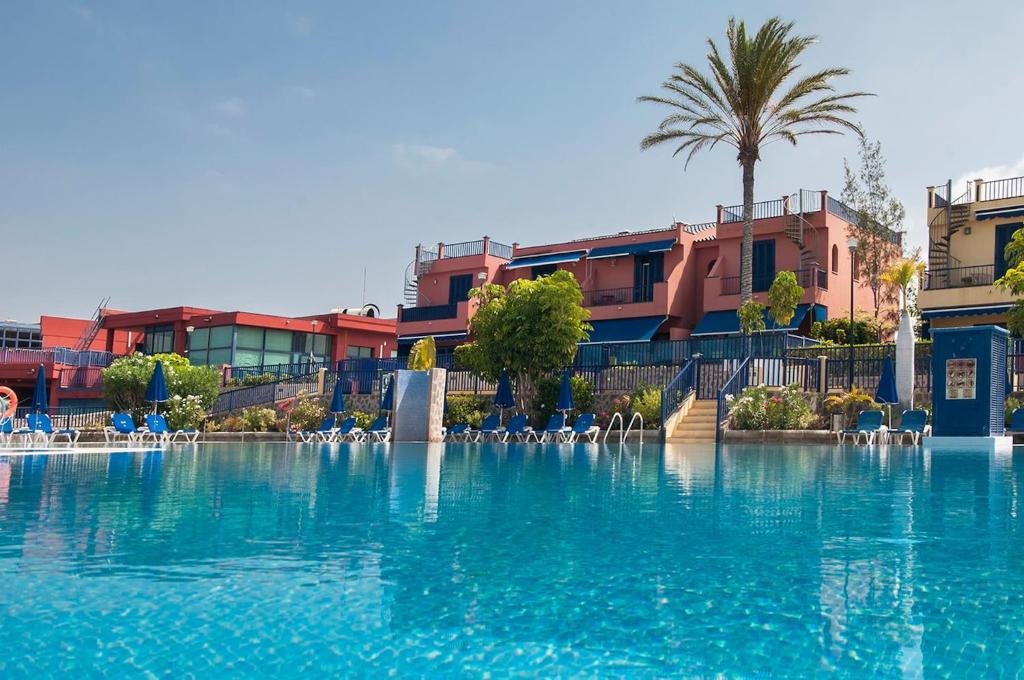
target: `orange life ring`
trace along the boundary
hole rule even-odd
[[[2,415],[3,420],[14,418],[18,404],[18,399],[16,394],[13,389],[5,386],[0,386],[0,399],[2,399],[2,403],[6,404],[6,408]]]

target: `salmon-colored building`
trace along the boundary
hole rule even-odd
[[[697,224],[677,223],[662,229],[628,232],[532,246],[506,245],[485,237],[479,241],[418,247],[407,274],[406,297],[411,306],[400,306],[398,316],[399,353],[423,336],[433,335],[442,352],[466,340],[468,322],[475,311],[467,291],[486,282],[506,285],[517,278],[535,278],[560,269],[572,272],[580,284],[593,328],[590,342],[626,342],[734,334],[738,332],[740,245],[742,234],[742,206],[716,206],[716,221]],[[767,291],[778,270],[794,271],[805,293],[793,319],[785,330],[806,334],[814,321],[849,315],[853,258],[847,242],[857,236],[856,217],[852,210],[823,191],[801,191],[793,195],[754,204],[753,290],[755,299],[766,304]],[[867,283],[853,278],[854,309],[872,310],[874,301]],[[900,246],[901,234],[890,234],[894,249]]]
[[[377,307],[369,305],[361,308],[300,317],[287,317],[238,311],[228,312],[187,306],[128,312],[101,308],[93,320],[43,316],[38,324],[7,324],[18,331],[19,347],[0,348],[0,383],[14,388],[21,398],[30,399],[40,364],[46,372],[50,405],[92,405],[101,402],[101,371],[114,357],[140,351],[149,354],[172,352],[188,357],[193,364],[237,367],[290,368],[314,365],[330,365],[342,359],[391,357],[396,350],[396,319],[379,318]],[[22,346],[23,329],[32,330],[30,345]]]

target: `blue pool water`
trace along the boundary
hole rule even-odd
[[[158,453],[0,458],[0,677],[159,675],[223,677],[309,674],[477,677],[484,671],[546,675],[666,676],[719,672],[729,675],[951,676],[1012,675],[1024,666],[1024,524],[1018,506],[1024,495],[1024,457],[1018,456],[806,447],[637,447],[361,446],[208,445]]]

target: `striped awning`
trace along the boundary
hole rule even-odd
[[[1011,304],[1002,304],[1000,305],[994,305],[967,307],[941,308],[928,310],[922,310],[921,314],[923,319],[947,318],[954,317],[987,315],[1000,314],[1006,313],[1010,308]]]
[[[632,255],[670,251],[676,242],[675,239],[668,239],[655,241],[625,244],[621,245],[600,247],[591,249],[587,259],[591,260]]]
[[[563,252],[532,255],[514,258],[505,265],[505,269],[512,269],[573,262],[579,261],[586,254],[585,250]]]
[[[1017,205],[1000,208],[996,208],[976,211],[975,217],[978,221],[983,220],[1005,218],[1024,217],[1024,205]]]

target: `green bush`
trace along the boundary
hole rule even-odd
[[[275,429],[277,424],[277,414],[275,410],[271,408],[261,407],[252,407],[242,410],[241,419],[245,432],[266,432]]]
[[[318,429],[324,418],[328,415],[327,406],[321,399],[314,397],[304,397],[297,400],[290,413],[289,424],[290,429],[311,431]]]
[[[372,413],[357,411],[355,411],[348,414],[356,419],[356,427],[360,428],[365,430],[372,424],[376,417],[376,415]]]
[[[192,366],[187,359],[176,354],[145,355],[136,353],[115,360],[102,372],[104,399],[112,410],[129,413],[139,421],[151,409],[151,405],[145,401],[145,391],[154,369],[156,361],[160,360],[164,369],[169,396],[196,396],[206,411],[215,403],[219,393],[220,374],[217,369],[205,366]]]
[[[734,430],[793,430],[806,429],[815,419],[810,407],[798,385],[790,385],[774,393],[765,386],[747,387],[738,398],[728,398],[730,422]]]
[[[206,411],[200,398],[194,395],[183,397],[175,394],[165,405],[165,413],[168,425],[173,429],[197,429],[201,427],[206,416]]]
[[[639,384],[630,397],[629,403],[631,414],[639,413],[643,419],[645,427],[655,427],[660,426],[662,391],[656,387]]]
[[[1005,409],[1005,424],[1007,427],[1011,425],[1011,420],[1013,411],[1024,406],[1024,400],[1015,396],[1010,396],[1006,398]]]
[[[840,414],[844,415],[844,426],[851,429],[856,423],[859,413],[864,410],[880,410],[881,406],[875,402],[872,396],[867,392],[855,387],[851,391],[838,395],[831,395],[824,401],[824,412],[829,415]]]
[[[555,412],[561,384],[561,376],[547,376],[537,382],[535,398],[532,405],[533,409],[534,424],[542,427]],[[570,380],[571,391],[575,409],[568,414],[573,417],[590,410],[594,402],[594,390],[591,382],[580,376],[573,376]]]
[[[816,322],[811,326],[810,337],[821,340],[825,343],[844,344],[849,344],[850,321],[848,317],[839,317],[828,320]],[[859,316],[854,318],[854,344],[871,344],[880,342],[881,332],[881,324],[872,317]]]
[[[479,428],[483,419],[491,410],[488,405],[489,401],[486,397],[470,394],[453,394],[448,397],[448,411],[444,420],[447,428],[459,423],[466,423],[475,428]]]
[[[247,375],[241,378],[232,378],[227,381],[227,386],[232,387],[247,387],[273,383],[280,379],[272,373],[263,373],[261,374],[253,374]]]

